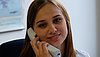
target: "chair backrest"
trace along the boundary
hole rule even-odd
[[[24,39],[17,39],[19,40],[15,40],[4,43],[0,45],[0,57],[18,57],[23,47],[24,41]]]

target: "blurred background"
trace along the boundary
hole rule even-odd
[[[100,38],[99,40],[100,34],[100,5],[99,7],[100,3],[100,0],[60,0],[61,2],[65,7],[68,12],[69,15],[71,20],[71,24],[73,36],[73,41],[75,49],[83,50],[89,53],[90,55],[90,57],[98,57],[100,56],[99,52],[100,54],[100,43],[99,45],[100,41],[99,43]],[[26,26],[27,11],[29,6],[32,1],[33,0],[21,0],[22,4],[21,2],[22,6],[22,14],[21,23],[22,23],[24,28],[22,29],[12,30],[5,32],[0,32],[0,44],[2,44],[2,43],[17,39],[23,39],[25,38]],[[6,18],[7,20],[7,17]]]

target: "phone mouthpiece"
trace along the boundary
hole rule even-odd
[[[59,49],[51,45],[50,46],[49,44],[48,49],[50,53],[53,57],[61,57],[61,53]]]

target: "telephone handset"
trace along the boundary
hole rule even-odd
[[[61,53],[60,50],[55,47],[51,45],[50,46],[49,44],[48,49],[50,53],[53,57],[61,57]],[[28,37],[29,35],[30,40],[34,40],[36,34],[35,33],[32,28],[29,28],[27,32],[28,32]]]

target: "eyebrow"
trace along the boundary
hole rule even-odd
[[[42,22],[46,21],[45,20],[41,20],[37,22],[36,23],[36,24]]]
[[[61,15],[56,15],[53,17],[51,18],[55,18]]]
[[[35,23],[37,24],[41,22],[44,22],[46,20],[41,20],[37,22]],[[56,15],[52,17],[53,19],[61,15]]]

